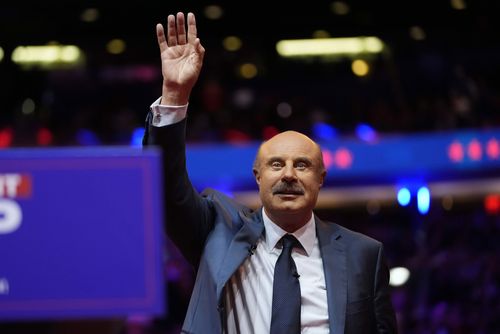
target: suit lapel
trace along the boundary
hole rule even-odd
[[[256,210],[255,212],[249,213],[242,211],[239,212],[239,216],[243,222],[241,229],[236,233],[227,251],[226,256],[220,268],[217,280],[217,293],[218,301],[220,301],[223,288],[233,274],[253,250],[259,238],[262,234],[264,230],[264,226],[261,214],[261,210]]]
[[[347,269],[345,245],[342,242],[342,238],[339,228],[334,223],[326,223],[315,217],[316,223],[317,234],[321,251],[325,276],[327,295],[330,330],[331,333],[344,333],[347,298]]]

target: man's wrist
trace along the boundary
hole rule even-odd
[[[153,115],[152,120],[152,125],[156,127],[160,127],[170,125],[179,122],[185,118],[187,113],[188,103],[181,105],[169,105],[163,104],[162,97],[160,97],[149,107]]]
[[[181,92],[180,93],[178,89],[168,89],[164,87],[162,93],[161,102],[159,102],[163,105],[169,105],[178,106],[185,105],[188,103],[189,97],[189,93],[185,94]]]

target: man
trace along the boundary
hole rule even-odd
[[[312,213],[326,174],[319,146],[305,135],[292,131],[280,133],[260,146],[253,169],[263,207],[254,212],[216,191],[209,189],[200,194],[192,187],[185,166],[185,137],[186,115],[189,96],[201,70],[205,50],[197,37],[195,16],[189,12],[186,20],[183,13],[169,16],[166,36],[162,24],[157,25],[157,36],[161,54],[163,80],[162,95],[151,107],[147,120],[144,144],[161,146],[164,154],[164,181],[167,233],[186,257],[197,269],[196,281],[183,327],[185,333],[371,333],[396,333],[396,323],[388,288],[388,272],[381,243],[332,223],[322,221]],[[280,261],[280,254],[286,249],[292,259]],[[282,270],[287,266],[292,269],[291,274],[274,273]],[[289,317],[284,309],[293,309],[297,316]],[[298,307],[293,306],[293,294],[298,296]],[[291,329],[278,329],[284,323]]]

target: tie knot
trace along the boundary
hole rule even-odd
[[[293,235],[289,234],[285,234],[282,238],[282,243],[283,249],[292,249],[295,247],[300,247],[300,243]]]

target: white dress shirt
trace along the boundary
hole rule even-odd
[[[253,255],[246,259],[226,285],[226,293],[225,297],[227,316],[228,333],[256,333],[254,334],[269,333],[271,320],[274,268],[282,249],[278,242],[287,232],[282,229],[271,221],[262,208],[265,231],[264,235],[258,241]],[[312,333],[316,334],[329,333],[328,310],[323,265],[316,233],[314,215],[307,224],[293,233],[304,249],[294,248],[292,255],[298,271],[301,290],[301,333]]]
[[[277,243],[287,232],[272,222],[262,208],[265,232],[258,241],[253,255],[247,258],[226,284],[225,295],[228,334],[256,334],[269,333],[271,320],[274,268],[281,251],[281,244]],[[293,233],[304,249],[295,248],[292,253],[300,277],[301,297],[301,333],[305,334],[310,333],[318,334],[329,333],[328,308],[324,270],[316,232],[314,214],[308,223]],[[153,115],[152,126],[164,126],[178,122],[186,117],[187,105],[181,106],[165,106],[159,104],[161,97],[150,106]]]

